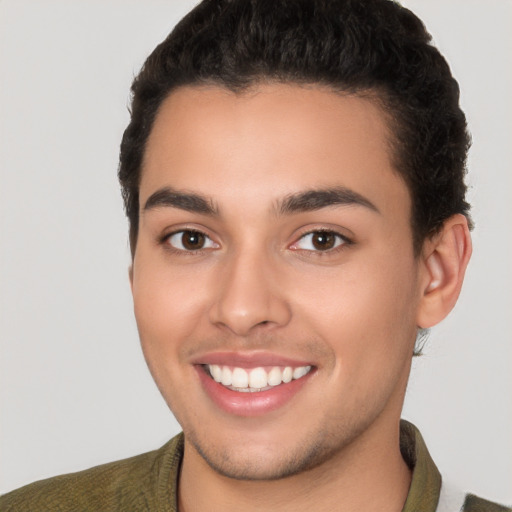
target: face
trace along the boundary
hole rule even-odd
[[[368,99],[339,95],[325,89],[273,84],[263,85],[239,95],[220,88],[185,87],[173,92],[160,108],[147,145],[140,189],[140,226],[132,272],[132,286],[136,316],[144,354],[157,385],[185,432],[185,457],[196,456],[223,475],[245,479],[276,479],[336,459],[363,439],[377,439],[398,424],[416,331],[419,296],[419,261],[414,257],[410,224],[411,205],[408,190],[391,165],[388,131],[383,113]]]

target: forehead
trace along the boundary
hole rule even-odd
[[[272,202],[285,195],[307,189],[342,186],[359,193],[384,210],[400,205],[404,214],[409,217],[409,196],[406,186],[393,167],[390,148],[390,134],[384,113],[373,100],[352,95],[343,95],[319,86],[305,87],[287,84],[264,84],[238,95],[221,87],[188,86],[175,90],[161,105],[146,147],[140,190],[141,203],[162,186],[194,191],[222,201],[244,200],[246,204]]]

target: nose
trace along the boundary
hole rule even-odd
[[[278,281],[279,269],[272,263],[271,258],[255,251],[251,253],[247,252],[241,252],[224,262],[224,266],[217,276],[216,282],[218,291],[215,295],[215,300],[210,312],[210,321],[216,325],[228,329],[238,336],[246,336],[256,329],[264,326],[268,329],[286,325],[291,317],[291,312],[288,302],[285,298],[284,289]]]

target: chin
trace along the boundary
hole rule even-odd
[[[212,469],[218,474],[233,479],[247,481],[270,481],[284,479],[312,469],[324,463],[340,451],[340,447],[334,443],[332,437],[325,433],[317,437],[320,442],[310,439],[309,443],[299,442],[288,446],[284,443],[277,443],[277,447],[270,444],[233,443],[228,446],[214,445],[210,439],[198,441],[195,435],[188,433],[186,439],[194,449],[208,465]]]

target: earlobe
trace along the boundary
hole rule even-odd
[[[440,232],[425,242],[422,257],[422,274],[420,278],[420,290],[421,294],[417,322],[418,327],[425,328],[431,327],[444,319],[453,308],[459,296],[465,273],[471,254],[472,248],[467,219],[460,213],[449,218],[444,224]]]

